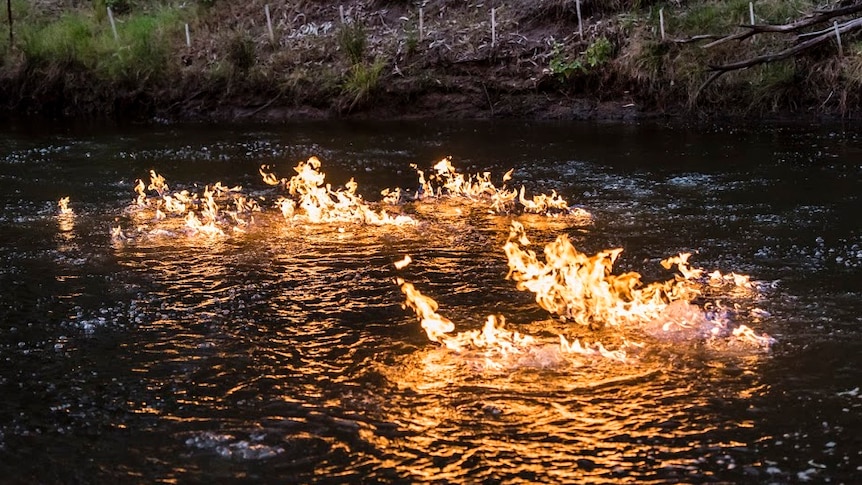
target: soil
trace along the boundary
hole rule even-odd
[[[0,116],[44,116],[58,118],[95,118],[222,121],[229,120],[281,121],[299,119],[353,118],[358,119],[479,119],[506,118],[627,121],[660,117],[696,117],[741,114],[776,117],[812,112],[803,99],[772,107],[768,113],[750,109],[749,103],[731,100],[692,109],[687,92],[671,79],[655,79],[637,69],[634,61],[645,31],[622,28],[618,19],[631,3],[624,0],[609,2],[584,0],[581,5],[585,28],[579,35],[576,2],[565,0],[523,0],[476,2],[425,0],[422,33],[418,28],[419,11],[414,1],[397,0],[267,2],[273,19],[275,41],[270,39],[262,17],[264,0],[235,3],[216,0],[198,8],[192,27],[194,46],[186,49],[184,37],[176,37],[162,78],[108,80],[70,66],[32,67],[22,55],[17,64],[0,67]],[[599,39],[608,39],[615,50],[599,64],[563,76],[549,68],[556,57],[569,61],[578,58]],[[351,91],[351,75],[358,67],[367,71],[378,62],[383,64],[377,79]],[[353,56],[339,32],[346,26],[361,26],[361,53]],[[496,28],[492,39],[489,11],[494,7]],[[642,9],[654,2],[639,1]]]

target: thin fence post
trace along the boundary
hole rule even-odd
[[[578,21],[578,27],[580,39],[583,40],[583,27],[582,23],[581,4],[581,0],[576,0],[576,9]]]
[[[339,11],[341,24],[345,24],[345,17],[343,5],[339,5]]]
[[[266,17],[269,36],[271,42],[275,42],[275,38],[273,29],[272,24],[269,6],[269,4],[265,4],[265,15]]]
[[[495,46],[496,42],[496,25],[495,12],[495,8],[492,7],[491,12],[491,25],[492,33],[491,46],[492,50]]]
[[[841,38],[837,20],[836,22],[834,20],[833,24],[838,46],[839,57],[843,57],[843,50]]]
[[[187,48],[190,48],[191,46],[190,32],[189,25],[188,23],[185,23],[185,33]]]
[[[424,34],[424,10],[421,6],[419,9],[419,41],[423,40]]]
[[[659,12],[660,22],[660,31],[661,39],[665,41],[665,28],[664,21],[663,8],[661,8]]]
[[[116,42],[119,42],[118,32],[117,31],[115,22],[112,11],[110,6],[107,6],[107,11],[114,38]]]
[[[755,17],[754,10],[753,1],[749,3],[750,22],[751,26],[755,24]]]

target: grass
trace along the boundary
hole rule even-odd
[[[172,36],[180,31],[179,11],[168,8],[158,10],[152,13],[133,16],[118,28],[119,43],[103,35],[99,37],[101,44],[97,49],[102,56],[97,71],[102,73],[110,79],[147,79],[153,76],[159,76],[168,70]]]
[[[771,110],[792,98],[791,91],[799,81],[796,63],[790,60],[724,75],[701,94],[698,90],[709,75],[708,66],[723,64],[786,48],[786,39],[779,35],[758,35],[741,42],[729,42],[706,49],[701,47],[708,41],[692,44],[677,44],[671,41],[662,42],[658,33],[659,16],[657,5],[641,12],[641,18],[626,13],[619,22],[626,32],[621,60],[617,64],[623,72],[639,80],[657,97],[680,96],[692,103],[700,93],[698,104],[725,105],[738,105],[748,110],[761,108]],[[725,35],[740,31],[740,25],[750,24],[749,0],[699,0],[686,3],[683,8],[664,6],[665,32],[669,39],[683,39],[702,34]],[[755,23],[781,24],[795,20],[816,6],[812,0],[759,0],[754,3]]]
[[[98,56],[94,40],[94,30],[95,26],[91,20],[79,14],[65,14],[59,20],[45,25],[37,26],[28,25],[19,30],[19,46],[29,64],[36,66],[45,66],[52,64],[65,68],[92,68]]]
[[[352,65],[346,76],[342,85],[342,92],[348,102],[348,111],[353,109],[369,99],[371,95],[378,87],[383,69],[386,66],[385,61],[379,59],[370,64],[361,62]]]
[[[365,56],[367,45],[367,34],[365,28],[359,23],[351,23],[341,27],[338,32],[338,40],[339,46],[346,56],[350,63],[355,65],[362,63]]]
[[[97,17],[86,11],[75,11],[63,14],[55,21],[39,21],[27,23],[20,27],[17,43],[29,67],[34,68],[77,69],[91,71],[104,80],[113,81],[144,80],[165,72],[168,66],[172,42],[181,25],[179,10],[167,7],[147,12],[136,13],[117,21],[117,40],[107,22],[99,22]]]
[[[227,59],[231,66],[239,73],[245,73],[254,66],[257,60],[254,43],[250,35],[246,32],[237,33],[228,41],[227,50]]]
[[[703,50],[703,43],[679,44],[672,41],[700,34],[727,34],[740,31],[739,25],[749,23],[749,0],[596,0],[585,7],[586,37],[579,38],[573,0],[514,0],[496,9],[496,46],[492,50],[488,2],[425,2],[423,39],[419,41],[417,2],[405,0],[360,0],[367,9],[355,10],[345,26],[338,23],[338,4],[335,0],[278,5],[273,10],[279,42],[270,45],[262,18],[264,0],[252,0],[228,6],[219,0],[95,0],[70,4],[62,0],[12,0],[15,17],[15,45],[10,47],[4,21],[0,23],[0,77],[2,94],[15,93],[38,104],[39,92],[50,98],[61,88],[60,103],[82,90],[81,103],[110,101],[117,91],[152,97],[157,105],[167,91],[174,95],[173,101],[188,99],[254,103],[282,93],[288,102],[344,111],[372,104],[390,65],[397,89],[411,89],[411,95],[446,85],[458,90],[493,71],[489,89],[504,87],[516,94],[538,87],[580,96],[631,97],[646,107],[685,106],[709,74],[708,67],[768,52],[788,43],[781,35],[764,35]],[[862,85],[862,43],[847,38],[844,58],[837,59],[827,47],[796,61],[786,61],[723,75],[703,93],[704,104],[716,108],[779,106],[797,100],[793,96],[818,99],[820,90],[857,89]],[[787,23],[819,5],[813,0],[755,0],[757,23]],[[333,21],[331,30],[299,35],[299,26]],[[105,12],[110,4],[116,20],[119,40],[115,40]],[[659,8],[663,6],[668,40],[659,39]],[[182,25],[190,23],[192,47],[187,49]],[[540,83],[548,72],[557,83]],[[373,10],[391,8],[390,17]]]

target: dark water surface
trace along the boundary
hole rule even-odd
[[[858,483],[862,475],[862,137],[855,128],[797,126],[679,129],[650,124],[393,123],[134,127],[5,127],[0,140],[0,478],[3,483],[311,482],[620,483]],[[488,313],[504,314],[512,328],[549,337],[567,324],[547,313],[509,280],[503,246],[512,217],[491,215],[479,209],[426,206],[415,214],[421,225],[403,228],[279,224],[210,241],[182,237],[134,239],[119,245],[110,240],[113,226],[133,230],[128,214],[135,180],[155,169],[175,188],[193,188],[219,181],[273,201],[257,170],[267,163],[283,176],[311,154],[320,157],[329,182],[338,186],[354,176],[365,199],[377,200],[383,187],[417,188],[412,162],[425,169],[448,154],[463,173],[515,171],[515,183],[535,192],[555,190],[594,216],[590,225],[520,216],[541,243],[565,233],[582,252],[623,247],[618,269],[660,278],[659,259],[687,250],[703,269],[749,274],[758,284],[758,297],[732,318],[778,340],[770,351],[713,349],[697,341],[648,341],[644,355],[630,364],[597,362],[582,366],[527,366],[490,370],[429,342],[395,284],[393,262],[410,253],[415,262],[401,273],[434,299],[461,330],[480,327]],[[57,200],[69,195],[74,217],[58,217]]]

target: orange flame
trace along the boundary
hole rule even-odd
[[[296,197],[297,200],[282,198],[277,203],[285,218],[302,218],[309,223],[360,223],[374,225],[394,225],[415,224],[415,219],[402,215],[392,216],[383,209],[376,211],[357,194],[358,185],[353,178],[347,182],[344,189],[333,190],[330,184],[325,184],[325,174],[320,171],[321,162],[315,157],[310,157],[307,161],[299,163],[294,169],[298,174],[288,180],[282,179],[274,184],[277,179],[274,174],[264,171],[265,167],[260,170],[265,182],[271,185],[281,184],[286,187],[290,195]]]
[[[482,329],[467,331],[452,335],[456,325],[447,318],[437,313],[438,303],[415,288],[413,284],[397,277],[396,282],[400,287],[406,298],[404,306],[412,309],[420,320],[420,324],[431,341],[438,342],[452,351],[459,352],[477,351],[484,352],[486,356],[501,359],[530,355],[547,346],[534,337],[506,329],[504,316],[497,315],[489,315]],[[589,344],[582,344],[577,339],[570,342],[562,335],[558,335],[559,343],[555,350],[560,357],[570,359],[576,356],[600,357],[621,362],[629,362],[625,350],[609,351],[601,343]],[[409,264],[411,258],[407,257],[395,265],[399,270]],[[492,366],[494,361],[488,361]]]
[[[466,175],[459,173],[452,164],[450,156],[436,163],[427,179],[424,172],[413,165],[419,177],[420,190],[416,198],[437,198],[441,197],[460,198],[471,200],[489,200],[491,211],[498,213],[510,212],[518,201],[523,208],[524,212],[540,214],[555,214],[562,213],[575,214],[581,217],[590,217],[589,213],[581,209],[572,209],[564,199],[553,190],[550,195],[540,194],[527,199],[523,185],[520,190],[508,189],[505,184],[512,179],[514,168],[505,173],[502,179],[503,185],[498,188],[491,180],[490,171],[480,174]]]
[[[57,220],[60,231],[64,233],[69,233],[74,229],[75,219],[74,211],[69,207],[70,197],[66,196],[59,199],[57,204],[58,208]]]
[[[535,292],[537,303],[549,312],[574,320],[578,324],[599,328],[608,325],[617,326],[628,322],[649,320],[657,317],[670,302],[683,299],[690,300],[699,295],[699,290],[685,276],[691,277],[699,272],[687,266],[687,255],[681,255],[661,262],[666,267],[676,264],[685,277],[666,282],[658,282],[647,285],[641,284],[641,274],[630,272],[619,275],[612,274],[613,265],[622,250],[621,248],[601,251],[593,256],[588,256],[576,250],[566,235],[559,236],[544,248],[545,262],[540,261],[534,251],[524,248],[530,244],[522,224],[515,221],[511,224],[510,234],[504,248],[508,260],[509,270],[507,277],[517,282],[517,289]]]
[[[59,214],[72,214],[73,212],[72,210],[68,205],[70,201],[70,197],[66,196],[59,199],[58,204]]]

